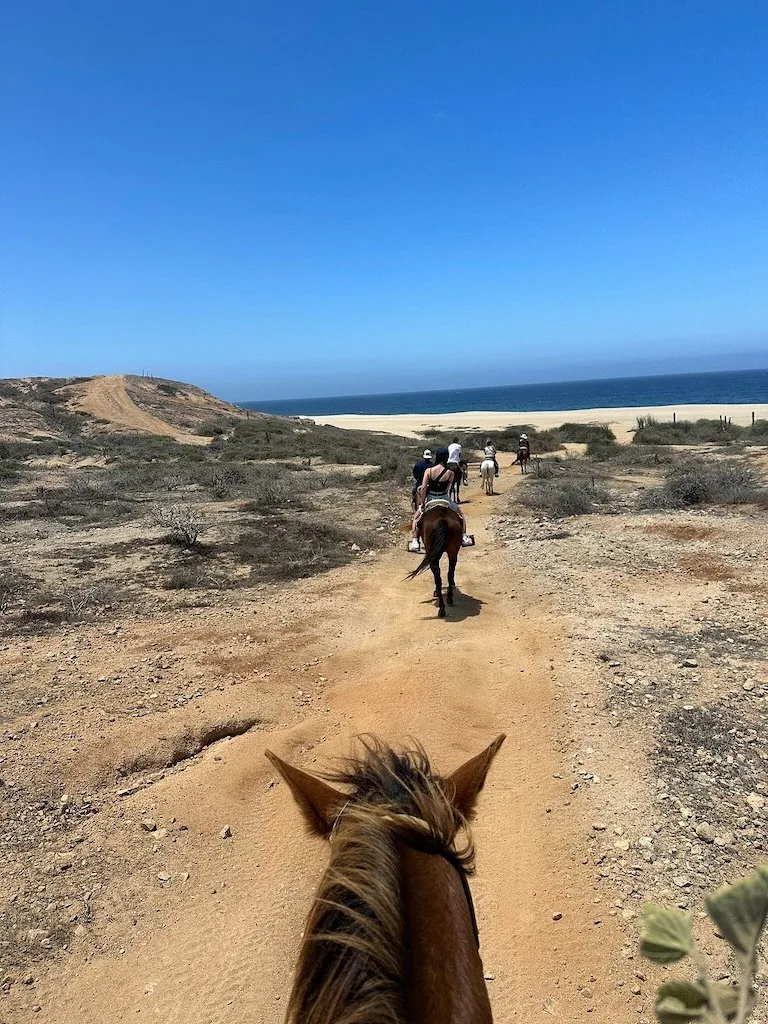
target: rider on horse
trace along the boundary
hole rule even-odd
[[[422,482],[425,471],[433,466],[431,449],[424,449],[423,456],[414,466],[412,472],[413,479],[412,496],[412,509],[415,511],[418,505],[417,498],[417,492]]]
[[[484,449],[484,459],[492,459],[494,463],[495,476],[499,477],[499,467],[497,459],[497,453],[494,445],[492,444],[490,439],[487,438]]]
[[[418,551],[420,546],[420,526],[422,517],[430,502],[437,500],[450,506],[459,515],[462,526],[462,544],[468,547],[475,542],[467,533],[467,526],[464,514],[455,502],[450,501],[448,496],[455,472],[449,462],[449,449],[441,448],[435,453],[435,464],[425,470],[417,495],[418,507],[413,519],[412,528],[412,539],[409,545],[409,551]]]

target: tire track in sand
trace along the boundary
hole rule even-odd
[[[125,375],[97,376],[84,383],[76,401],[78,407],[93,416],[113,423],[117,425],[157,435],[173,437],[179,442],[193,444],[209,444],[210,438],[187,433],[159,418],[140,409],[132,400],[127,391]]]
[[[164,913],[133,938],[86,963],[77,957],[38,994],[47,1020],[59,1024],[159,1019],[169,1024],[209,1024],[213,1021],[272,1024],[282,1021],[304,917],[327,856],[326,844],[305,834],[289,794],[262,754],[266,746],[312,770],[322,758],[348,752],[350,735],[371,730],[394,742],[413,736],[423,741],[438,768],[448,771],[502,730],[508,733],[481,798],[474,830],[479,868],[473,881],[484,962],[497,1024],[519,1018],[529,1024],[583,1020],[608,1024],[635,1016],[640,1002],[615,984],[628,971],[619,954],[624,937],[615,918],[596,928],[592,871],[586,864],[590,806],[570,799],[565,720],[561,718],[551,665],[565,664],[565,642],[534,580],[521,578],[505,553],[492,545],[487,520],[500,499],[486,498],[471,484],[466,511],[479,546],[462,552],[456,576],[462,593],[448,620],[437,620],[431,597],[431,579],[403,580],[414,558],[397,549],[360,568],[342,613],[330,613],[320,600],[315,612],[334,641],[316,670],[331,680],[320,709],[295,728],[247,735],[211,750],[200,761],[127,802],[135,822],[150,799],[156,817],[186,822],[190,830],[179,835],[188,881],[172,880]],[[221,842],[217,831],[230,822],[234,838]],[[503,490],[516,481],[508,470],[499,481]]]

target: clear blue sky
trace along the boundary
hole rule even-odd
[[[4,0],[0,17],[2,84],[0,376],[142,371],[191,380],[236,400],[352,393],[768,364],[768,4],[763,0],[550,0],[514,2],[315,0]]]

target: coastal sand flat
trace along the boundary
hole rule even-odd
[[[613,430],[620,442],[629,442],[635,429],[637,416],[652,415],[661,420],[671,420],[675,413],[678,419],[695,420],[702,418],[715,419],[722,415],[732,418],[733,422],[740,425],[750,425],[753,411],[757,419],[768,419],[768,404],[746,404],[653,406],[550,411],[473,411],[445,414],[344,415],[308,416],[318,423],[349,429],[369,430],[408,436],[420,436],[429,428],[444,430],[499,430],[511,424],[526,424],[541,430],[554,428],[565,422],[587,423],[592,422],[607,423]]]
[[[137,825],[148,802],[157,820],[187,822],[172,849],[177,865],[165,889],[154,872],[167,870],[162,848],[150,878],[130,878],[130,885],[150,885],[166,902],[139,930],[120,920],[106,926],[101,948],[86,960],[76,949],[39,981],[35,997],[46,1021],[66,1024],[154,1019],[192,1024],[226,1021],[253,1024],[277,1024],[282,1021],[303,921],[328,854],[326,843],[307,836],[287,790],[264,757],[266,747],[312,770],[326,757],[347,753],[352,735],[369,730],[395,742],[418,736],[440,769],[449,770],[501,731],[508,733],[480,801],[475,830],[479,871],[473,880],[484,960],[496,1021],[590,1020],[607,1024],[634,1016],[640,1002],[614,983],[627,972],[619,957],[624,933],[615,918],[595,929],[593,871],[586,863],[589,807],[570,799],[566,733],[552,677],[552,659],[563,657],[567,643],[538,582],[511,569],[504,551],[493,546],[488,526],[496,501],[473,492],[466,509],[479,546],[462,552],[456,576],[461,592],[447,620],[436,619],[430,577],[403,579],[416,560],[401,548],[349,569],[340,590],[329,581],[307,581],[307,620],[321,626],[326,651],[320,669],[327,680],[321,702],[298,724],[249,734],[212,748],[206,755],[121,805]],[[507,472],[498,483],[502,492],[519,480]],[[222,643],[234,624],[229,617],[220,623]],[[206,646],[216,649],[215,628],[208,627]],[[231,824],[232,839],[218,838],[223,824]]]

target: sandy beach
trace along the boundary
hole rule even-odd
[[[768,419],[768,403],[726,405],[688,405],[645,407],[608,408],[550,411],[479,411],[426,415],[415,414],[310,416],[315,422],[350,429],[368,430],[417,437],[432,428],[441,430],[502,429],[511,424],[524,424],[540,429],[554,428],[565,422],[598,422],[610,425],[619,441],[629,441],[636,426],[636,417],[650,414],[661,420],[671,420],[674,413],[678,419],[691,420],[729,416],[735,424],[749,425],[753,411],[757,419]]]

